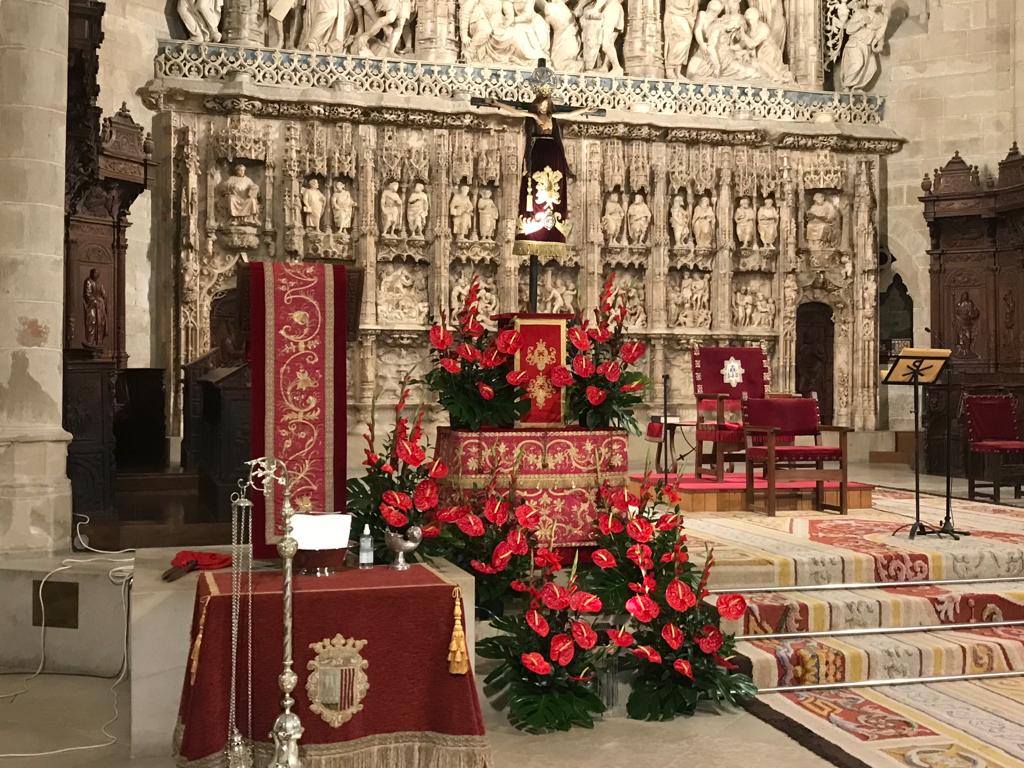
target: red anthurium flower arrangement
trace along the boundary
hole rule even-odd
[[[530,406],[524,387],[528,382],[526,378],[513,372],[514,356],[521,342],[518,332],[512,330],[488,331],[483,324],[491,318],[481,318],[479,311],[479,280],[474,278],[452,326],[447,328],[443,314],[440,322],[432,326],[428,334],[433,367],[423,378],[428,387],[437,394],[440,403],[448,413],[451,425],[456,428],[478,430],[482,425],[508,427],[528,411]]]
[[[577,320],[568,330],[569,366],[555,366],[548,375],[553,386],[566,388],[568,418],[587,428],[626,428],[638,434],[639,429],[633,411],[643,400],[643,393],[648,384],[646,375],[634,367],[646,353],[644,342],[623,338],[624,304],[614,305],[612,299],[614,272],[605,283],[593,326],[586,320]]]
[[[627,711],[631,717],[642,719],[668,719],[680,714],[692,714],[701,698],[721,699],[732,702],[754,694],[750,679],[738,673],[730,660],[734,652],[734,639],[720,628],[721,620],[742,618],[747,604],[739,594],[721,595],[714,603],[707,594],[707,582],[713,560],[709,552],[702,567],[692,562],[688,553],[682,515],[673,492],[647,479],[638,494],[606,486],[599,491],[598,548],[591,554],[595,567],[588,572],[587,587],[600,598],[608,611],[627,617],[623,625],[608,632],[610,646],[624,649],[623,664],[634,671]]]

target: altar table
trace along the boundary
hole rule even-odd
[[[453,585],[428,566],[414,565],[402,572],[379,566],[370,570],[347,569],[327,578],[295,576],[293,604],[293,654],[298,683],[293,694],[304,731],[300,744],[304,768],[365,768],[369,766],[483,768],[490,759],[472,670],[463,675],[450,674],[447,657],[453,628]],[[229,573],[206,573],[198,581],[191,636],[190,655],[183,686],[175,745],[179,766],[207,768],[226,765],[223,755],[228,733],[231,644],[231,578]],[[268,735],[281,706],[277,678],[282,668],[281,574],[276,571],[253,574],[253,677],[252,732],[257,736],[256,765],[266,766],[273,751]],[[360,711],[336,728],[310,710],[307,663],[316,656],[310,645],[338,636],[367,641],[361,651],[369,686]],[[243,735],[247,730],[246,650],[243,597],[239,653],[237,723]]]

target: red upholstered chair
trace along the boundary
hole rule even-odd
[[[832,509],[844,515],[848,513],[848,478],[847,435],[852,429],[821,425],[818,403],[814,397],[746,398],[742,403],[746,444],[746,499],[748,511],[753,509],[755,498],[755,468],[762,467],[767,485],[765,506],[768,515],[775,516],[777,509],[777,484],[781,482],[811,480],[815,481],[815,508],[819,510]],[[826,505],[824,499],[824,484],[827,480],[839,482],[839,505]],[[821,445],[822,431],[838,432],[840,443],[838,447]],[[813,437],[814,445],[792,445],[797,437]],[[824,468],[825,463],[838,464],[838,468]],[[780,444],[781,439],[789,440],[791,444]]]
[[[692,361],[693,382],[697,403],[697,420],[695,438],[695,475],[696,479],[713,478],[719,482],[723,481],[726,462],[743,461],[745,440],[741,416],[741,401],[745,398],[766,398],[771,374],[761,347],[706,347],[694,346]],[[705,452],[705,443],[711,444],[710,452]]]
[[[1024,479],[1024,443],[1020,432],[1016,398],[1010,394],[966,394],[963,399],[963,413],[966,424],[967,436],[965,466],[968,479],[968,493],[970,500],[979,497],[1000,501],[1001,485],[1013,486],[1015,498],[1021,498]],[[990,493],[979,493],[978,486],[990,487]]]

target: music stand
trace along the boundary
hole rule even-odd
[[[909,348],[902,349],[883,378],[883,384],[913,386],[915,451],[914,471],[915,477],[915,522],[911,524],[909,538],[913,539],[918,535],[939,534],[949,532],[953,535],[951,517],[949,521],[949,530],[931,530],[921,522],[920,497],[920,387],[936,384],[951,355],[951,349]],[[951,482],[947,479],[947,505],[949,505],[948,487]],[[948,412],[947,414],[947,444],[949,440]],[[947,477],[950,471],[947,460]],[[947,519],[950,511],[947,506]]]

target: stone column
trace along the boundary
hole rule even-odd
[[[823,3],[818,0],[794,0],[786,5],[788,29],[787,44],[791,69],[798,84],[807,88],[822,89],[824,74],[821,45],[821,17]]]
[[[456,23],[455,0],[431,0],[431,2],[418,4],[416,24],[416,59],[439,63],[454,63],[458,57],[458,31]]]
[[[631,0],[627,4],[627,15],[624,46],[624,68],[627,75],[635,77],[655,77],[659,78],[664,76],[664,59],[662,25],[660,9],[661,3],[657,0]]]
[[[66,448],[71,436],[62,428],[62,366],[64,207],[68,42],[68,0],[4,0],[0,5],[0,25],[6,45],[0,45],[0,123],[5,127],[0,142],[0,341],[0,552],[67,549],[70,542],[71,505],[70,484],[66,475]]]
[[[234,0],[225,4],[223,9],[224,19],[224,39],[227,43],[245,46],[254,46],[261,47],[265,45],[265,21],[260,19],[260,7],[261,3],[256,0]]]

